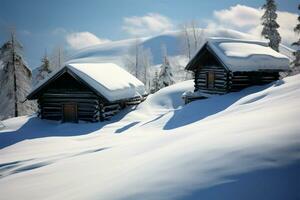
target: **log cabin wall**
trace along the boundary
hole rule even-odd
[[[100,121],[100,107],[103,102],[100,98],[84,85],[79,82],[69,74],[65,73],[57,80],[49,84],[44,90],[38,100],[39,108],[39,114],[41,118],[53,120],[63,120],[63,105],[72,103],[77,105],[77,120],[94,121]]]
[[[224,68],[220,66],[205,66],[195,72],[195,91],[199,91],[207,93],[216,94],[224,94],[228,92],[232,92],[239,91],[245,88],[255,85],[262,85],[270,83],[279,79],[279,72],[265,71],[238,72],[229,72]],[[213,87],[210,85],[209,87],[209,73],[213,73],[214,79]]]
[[[270,83],[279,79],[279,71],[269,70],[258,71],[240,72],[234,72],[230,71],[230,66],[226,66],[210,47],[207,42],[200,50],[196,55],[188,64],[186,68],[188,70],[192,70],[194,73],[194,87],[195,92],[198,91],[211,94],[226,94],[224,93],[239,91],[247,87],[255,85],[261,85]]]
[[[195,72],[195,91],[199,91],[207,93],[211,93],[222,94],[226,93],[228,90],[228,74],[226,70],[223,67],[219,66],[205,66]]]
[[[229,81],[228,86],[229,86],[228,90],[233,92],[235,91],[239,91],[247,87],[255,85],[262,85],[270,83],[279,79],[279,72],[273,71],[252,71],[250,72],[230,72],[229,75]]]
[[[226,93],[228,90],[228,73],[226,69],[224,68],[222,64],[212,52],[206,44],[205,47],[199,52],[197,56],[200,57],[195,59],[194,68],[194,78],[195,91],[199,91],[207,93],[211,93],[222,94]]]

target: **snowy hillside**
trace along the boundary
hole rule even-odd
[[[136,43],[146,49],[150,50],[151,54],[151,64],[154,68],[148,72],[151,80],[154,76],[154,69],[158,69],[162,63],[162,45],[165,45],[170,63],[174,71],[175,81],[179,82],[186,79],[187,75],[184,69],[189,60],[184,51],[184,39],[181,31],[174,31],[152,37],[148,37],[107,42],[103,44],[89,47],[79,50],[69,57],[66,63],[114,63],[125,68],[129,71],[126,67],[126,60],[128,55]],[[255,38],[251,35],[230,29],[198,29],[199,35],[199,45],[197,49],[192,48],[192,53],[195,53],[206,41],[210,37],[219,37],[239,39],[262,40],[262,38]],[[293,60],[292,49],[282,45],[280,47],[280,52]],[[33,75],[33,85],[36,85],[36,81],[39,68],[35,68],[32,73]]]
[[[255,86],[242,91],[221,96],[214,96],[208,99],[196,101],[184,106],[181,97],[182,92],[193,89],[193,81],[186,81],[163,89],[152,95],[135,109],[127,110],[114,117],[111,122],[99,123],[62,124],[50,121],[43,121],[35,117],[22,117],[9,119],[3,122],[5,126],[0,132],[0,189],[1,199],[238,199],[299,199],[300,163],[300,122],[300,74],[265,86]]]
[[[89,47],[81,50],[72,56],[68,62],[116,62],[121,65],[123,56],[127,53],[131,46],[136,43],[136,39],[128,39],[126,40],[116,41],[110,42],[100,45]],[[154,65],[162,63],[162,55],[161,48],[162,44],[166,45],[168,52],[169,56],[177,56],[183,54],[182,50],[182,46],[181,31],[175,31],[164,34],[152,37],[144,38],[139,38],[138,41],[145,49],[150,49],[152,53]],[[203,31],[201,33],[203,37],[203,41],[208,37],[224,37],[240,39],[254,39],[253,36],[233,30],[229,29],[199,29],[199,31]]]
[[[130,47],[134,45],[137,41],[136,39],[128,39],[126,40],[114,41],[103,44],[90,47],[81,50],[74,54],[67,63],[74,62],[113,62],[122,66],[124,55],[127,54]],[[153,60],[153,65],[162,64],[162,55],[161,48],[163,43],[166,46],[169,56],[177,61],[179,57],[181,58],[178,62],[183,59],[180,56],[184,54],[182,50],[183,48],[182,33],[179,31],[175,31],[152,37],[142,38],[138,38],[138,43],[146,49],[150,49],[152,54]],[[237,31],[229,29],[199,29],[200,36],[202,41],[199,47],[205,42],[208,37],[221,37],[239,39],[257,39],[261,40],[263,38],[255,38],[251,35]],[[281,45],[280,50],[283,54],[288,56],[292,56],[290,48]]]

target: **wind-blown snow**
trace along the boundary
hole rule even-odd
[[[64,124],[41,120],[35,117],[26,117],[14,118],[4,121],[5,128],[0,131],[0,188],[1,199],[238,199],[261,199],[274,200],[299,198],[300,162],[300,122],[300,74],[263,86],[256,86],[238,92],[196,101],[184,106],[181,97],[182,92],[193,89],[193,81],[182,82],[163,89],[152,95],[136,108],[122,112],[109,122],[88,124]]]
[[[223,38],[212,38],[208,40],[208,44],[231,71],[249,71],[266,70],[270,69],[275,70],[281,70],[285,71],[289,70],[289,58],[286,56],[281,54],[270,48],[266,42],[255,41],[247,40],[242,40]]]

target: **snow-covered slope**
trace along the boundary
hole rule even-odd
[[[251,87],[240,92],[227,94],[222,96],[214,96],[208,99],[196,101],[184,106],[181,97],[182,92],[193,89],[193,81],[187,81],[165,88],[154,94],[136,108],[122,112],[110,122],[89,124],[62,124],[49,121],[43,121],[33,116],[14,118],[4,121],[5,128],[0,131],[0,189],[1,199],[250,199],[299,199],[300,165],[300,122],[300,74],[265,86]]]
[[[112,62],[122,66],[124,61],[124,57],[132,47],[137,42],[141,45],[146,49],[150,49],[153,59],[153,64],[157,65],[162,63],[162,51],[161,53],[162,44],[166,46],[169,56],[172,57],[183,55],[184,53],[182,49],[184,49],[183,43],[182,33],[179,31],[173,31],[152,37],[148,37],[135,39],[129,39],[109,42],[104,44],[93,46],[80,50],[70,57],[68,63],[89,62]],[[263,38],[255,38],[254,36],[244,33],[230,29],[198,29],[199,33],[201,33],[201,37],[202,41],[198,41],[200,42],[198,49],[205,42],[207,38],[212,37],[220,37],[238,39],[253,40],[257,39],[261,40]],[[292,49],[291,49],[282,45],[280,47],[280,52],[289,57],[292,57]]]
[[[68,63],[76,62],[74,63],[83,62],[113,62],[117,64],[122,65],[123,60],[125,55],[131,47],[133,45],[137,42],[141,45],[146,49],[150,49],[152,54],[153,60],[153,65],[162,64],[162,55],[161,48],[163,43],[166,46],[169,56],[177,56],[183,54],[182,48],[183,49],[182,45],[181,32],[179,31],[175,31],[152,37],[144,38],[139,38],[138,41],[135,39],[130,39],[118,41],[109,42],[104,44],[94,46],[83,49],[72,55]],[[202,43],[209,37],[224,37],[240,39],[254,39],[253,36],[233,30],[229,29],[200,29],[199,32],[201,32],[203,39]]]

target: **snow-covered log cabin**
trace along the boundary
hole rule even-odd
[[[138,104],[146,98],[147,94],[143,83],[117,65],[110,63],[78,63],[74,64],[69,64],[53,73],[46,79],[34,88],[31,93],[27,96],[28,100],[38,100],[39,110],[38,115],[43,119],[60,120],[64,122],[78,122],[78,120],[90,121],[92,122],[101,121],[108,119],[120,110],[128,105]]]
[[[268,46],[267,42],[257,41],[250,41],[234,39],[220,38],[210,38],[189,62],[186,67],[186,70],[193,71],[194,75],[194,91],[199,93],[218,94],[222,94],[234,91],[238,91],[252,85],[260,85],[269,83],[279,78],[279,72],[289,70],[289,58],[275,51]]]

